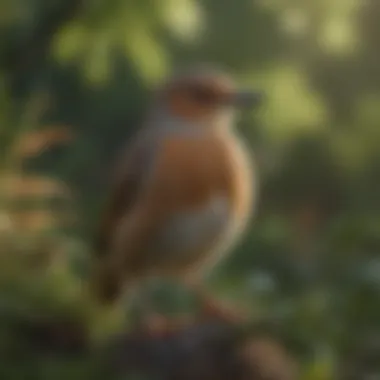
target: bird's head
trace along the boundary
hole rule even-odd
[[[195,126],[213,126],[217,127],[231,123],[237,109],[250,108],[258,104],[262,97],[260,92],[249,90],[244,90],[238,89],[232,78],[223,72],[207,68],[196,68],[173,76],[159,88],[157,99],[160,106],[165,108],[168,113],[177,119],[181,120]]]

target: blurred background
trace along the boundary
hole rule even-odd
[[[217,295],[248,307],[256,318],[274,322],[298,354],[303,379],[359,379],[380,379],[380,60],[380,2],[376,0],[8,0],[0,0],[0,335],[0,378],[5,379],[80,379],[84,363],[75,363],[61,367],[59,377],[53,363],[31,364],[26,371],[17,364],[36,348],[21,349],[13,323],[17,316],[66,313],[92,319],[101,318],[79,295],[80,280],[85,278],[95,229],[107,192],[110,170],[119,151],[139,126],[151,88],[174,69],[199,62],[209,62],[226,69],[241,83],[264,91],[267,100],[262,108],[242,117],[240,129],[256,157],[260,180],[260,202],[258,214],[234,254],[209,276],[208,285]],[[162,312],[182,309],[182,296],[173,291],[168,291],[157,300]]]

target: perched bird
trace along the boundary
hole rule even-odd
[[[123,152],[110,199],[97,237],[94,285],[97,296],[105,302],[113,302],[122,294],[124,289],[151,276],[173,277],[196,289],[201,284],[203,276],[228,252],[243,230],[253,209],[256,191],[253,168],[241,141],[233,128],[236,108],[254,106],[260,99],[260,93],[238,90],[230,77],[226,74],[210,68],[194,68],[171,77],[157,89],[143,127]]]

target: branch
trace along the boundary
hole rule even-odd
[[[252,329],[242,325],[209,318],[206,317],[190,320],[168,320],[162,317],[155,327],[144,329],[136,328],[108,339],[100,348],[95,349],[90,345],[85,326],[77,322],[43,318],[26,320],[22,323],[18,323],[17,332],[40,357],[55,355],[59,358],[69,358],[88,357],[98,365],[97,374],[102,373],[101,377],[110,379],[138,375],[148,379],[183,380],[292,380],[297,378],[295,361],[277,339],[264,332],[260,328]]]

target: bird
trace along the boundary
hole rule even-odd
[[[127,289],[151,277],[162,277],[173,278],[201,293],[203,279],[232,249],[241,236],[254,212],[257,201],[257,176],[253,158],[235,128],[238,111],[251,108],[258,104],[262,97],[259,91],[239,89],[232,77],[222,70],[207,66],[195,66],[171,75],[157,87],[148,106],[144,122],[133,138],[127,143],[118,161],[108,200],[96,237],[93,288],[98,299],[107,304],[114,302],[122,296]]]

